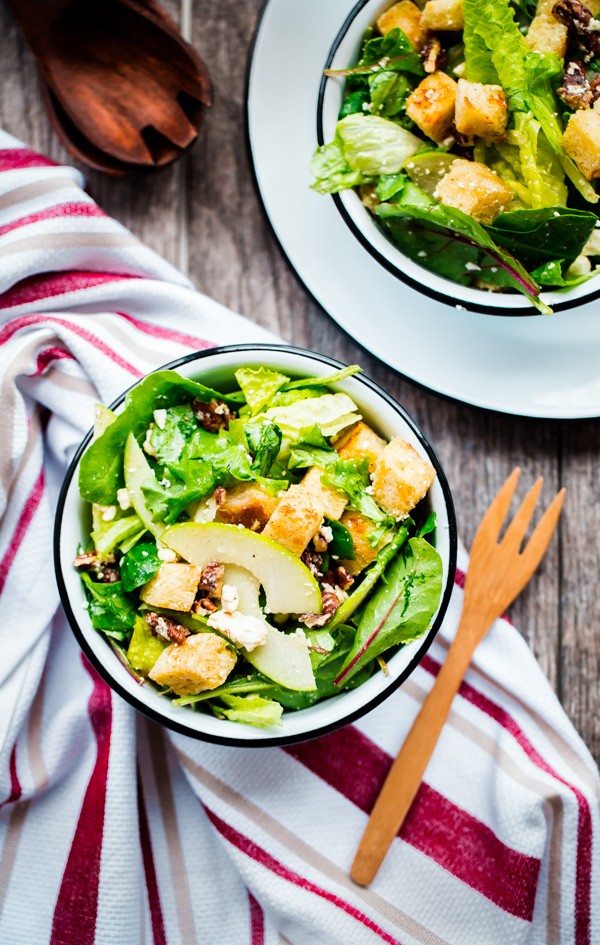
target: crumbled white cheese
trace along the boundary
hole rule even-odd
[[[218,415],[223,415],[227,412],[227,407],[225,403],[220,403],[222,404],[217,404],[214,408],[214,413]]]
[[[239,594],[235,586],[228,584],[224,584],[222,588],[221,601],[223,612],[232,613],[237,610],[239,603]]]
[[[266,643],[268,632],[268,625],[256,617],[242,614],[238,611],[231,612],[222,610],[211,613],[207,620],[207,625],[220,632],[234,643],[245,648],[249,652]]]
[[[365,490],[364,490],[367,494],[372,495],[373,493],[373,486],[371,483],[369,486],[365,487]]]
[[[326,525],[322,525],[320,529],[320,534],[328,544],[333,541],[333,531],[331,527]]]
[[[107,506],[103,507],[102,516],[102,521],[111,521],[115,518],[117,510],[115,506]]]
[[[153,413],[154,420],[159,429],[164,429],[166,421],[167,415],[167,409],[156,409]]]
[[[122,488],[117,490],[117,500],[121,510],[125,511],[131,507],[131,502],[128,490],[126,488]]]
[[[422,251],[418,251],[417,255],[421,258],[425,258],[427,256],[427,252],[424,250],[420,250]]]
[[[465,269],[469,271],[481,271],[481,267],[478,265],[468,260],[465,264]]]
[[[309,643],[308,639],[304,631],[301,627],[298,627],[292,635],[300,640],[308,647]]]
[[[177,555],[172,549],[168,548],[162,548],[157,551],[157,557],[162,561],[171,563],[177,561]]]
[[[154,447],[151,441],[152,433],[154,428],[154,424],[152,422],[147,429],[145,439],[143,445],[143,450],[149,455],[156,458],[156,452]]]
[[[170,488],[171,484],[170,480],[166,478],[162,478],[164,479],[159,480],[159,485],[160,485],[164,488]]]

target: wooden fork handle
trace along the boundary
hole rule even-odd
[[[389,772],[371,814],[351,868],[351,877],[358,885],[367,886],[372,882],[392,842],[402,825],[416,794],[449,712],[453,699],[459,688],[475,645],[467,651],[463,643],[459,646],[453,645],[406,739]]]

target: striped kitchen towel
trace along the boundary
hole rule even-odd
[[[98,677],[82,656],[61,612],[53,574],[51,543],[53,511],[66,464],[92,420],[94,402],[108,402],[139,377],[164,362],[215,342],[273,340],[269,334],[194,291],[188,280],[103,213],[82,190],[79,173],[48,161],[5,135],[0,136],[0,512],[0,644],[0,945],[402,945],[597,945],[600,941],[600,783],[597,770],[517,630],[500,619],[476,653],[413,807],[373,886],[362,890],[349,881],[348,868],[378,789],[448,650],[461,606],[460,576],[444,626],[426,658],[400,690],[359,722],[314,741],[286,748],[238,749],[214,746],[169,733],[141,717]]]

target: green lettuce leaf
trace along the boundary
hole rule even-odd
[[[109,584],[94,582],[89,574],[82,572],[80,576],[85,586],[88,600],[88,611],[93,627],[119,640],[124,640],[128,638],[135,622],[136,616],[136,611],[132,603],[124,593],[123,585],[121,581]]]
[[[344,460],[338,458],[334,464],[328,466],[323,477],[323,482],[348,495],[348,508],[361,513],[376,523],[381,523],[387,526],[394,521],[381,510],[367,490],[370,486],[370,481],[368,469],[369,463],[368,457],[358,462],[354,460]]]
[[[333,436],[348,426],[360,419],[356,405],[350,397],[343,393],[328,393],[316,398],[304,398],[287,406],[270,407],[264,412],[264,416],[280,427],[286,436],[296,439],[301,431],[312,426],[318,426],[324,436]]]
[[[253,368],[245,367],[237,370],[234,375],[240,387],[253,414],[257,414],[266,406],[277,391],[291,379],[281,373],[262,367]]]
[[[354,542],[350,531],[340,521],[327,519],[327,525],[330,527],[333,534],[333,538],[329,545],[328,550],[329,554],[344,560],[355,560],[356,556]]]
[[[543,209],[510,211],[500,214],[493,223],[485,228],[496,244],[502,246],[528,266],[535,267],[545,262],[561,258],[569,265],[582,251],[594,229],[598,218],[595,213],[562,207],[553,207]]]
[[[127,541],[142,534],[145,528],[136,513],[129,512],[122,515],[117,514],[111,521],[104,521],[101,515],[95,516],[96,522],[91,534],[95,549],[101,557],[113,551]]]
[[[283,387],[283,391],[310,388],[325,388],[362,372],[362,368],[358,365],[354,364],[346,367],[329,375],[302,378],[286,383]]]
[[[534,270],[533,274],[538,282],[542,285],[550,287],[563,288],[571,288],[587,281],[595,275],[593,271],[589,273],[579,274],[569,274],[568,269],[565,265],[565,260],[557,259],[545,263]]]
[[[131,666],[147,677],[157,660],[169,643],[153,635],[143,617],[137,616],[127,651],[127,658]]]
[[[158,462],[164,465],[178,461],[186,443],[198,429],[198,424],[190,404],[184,404],[168,409],[162,427],[156,421],[152,426],[149,439],[151,447]]]
[[[365,115],[354,114],[337,123],[336,134],[342,143],[344,156],[349,167],[368,178],[382,174],[395,174],[401,170],[405,162],[423,146],[422,140],[390,120],[373,115]]]
[[[326,70],[325,74],[329,76],[349,76],[354,77],[366,75],[371,76],[380,71],[407,72],[417,76],[422,77],[425,73],[418,53],[404,32],[397,27],[388,31],[385,36],[367,37],[363,45],[359,61],[356,66],[340,70]]]
[[[280,703],[256,694],[251,694],[243,696],[222,694],[219,699],[225,704],[226,708],[213,706],[213,710],[218,717],[223,717],[231,721],[244,723],[260,727],[268,727],[281,724],[281,719],[283,708]]]
[[[249,449],[254,458],[251,464],[251,471],[258,476],[267,476],[280,451],[282,439],[282,432],[276,424],[267,421],[260,423],[247,424],[245,430]]]
[[[346,189],[350,189],[365,183],[365,178],[361,171],[351,168],[346,159],[342,142],[337,134],[333,141],[317,148],[310,162],[310,172],[315,179],[311,185],[312,189],[322,194],[336,193]]]
[[[384,584],[368,602],[360,618],[353,646],[336,681],[340,685],[376,657],[392,647],[419,638],[428,630],[441,598],[443,578],[442,560],[436,550],[424,538],[412,538],[399,556],[385,571]]]
[[[205,401],[215,398],[230,401],[230,397],[180,375],[174,371],[163,371],[150,374],[127,394],[123,411],[117,415],[113,422],[90,445],[82,457],[79,470],[79,490],[83,499],[103,505],[117,505],[117,490],[123,486],[123,453],[126,440],[130,431],[138,439],[144,435],[153,417],[154,410],[168,408],[197,397]]]
[[[122,557],[119,564],[124,591],[130,592],[148,582],[157,572],[161,565],[161,561],[158,557],[156,545],[149,543],[140,543]]]

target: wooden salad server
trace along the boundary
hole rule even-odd
[[[182,37],[173,21],[153,0],[40,0],[8,0],[34,54],[44,86],[44,97],[54,128],[70,152],[86,163],[114,174],[165,166],[181,155],[196,139],[206,108],[212,104],[212,84],[206,67],[195,51]]]
[[[527,584],[543,557],[559,519],[565,492],[563,488],[554,498],[523,548],[522,544],[541,491],[543,479],[538,479],[513,517],[503,536],[498,539],[521,472],[517,467],[505,482],[483,518],[474,539],[464,591],[463,609],[456,635],[442,668],[392,766],[373,809],[351,868],[351,876],[356,883],[366,886],[372,882],[414,799],[454,699],[477,646],[493,623]]]

